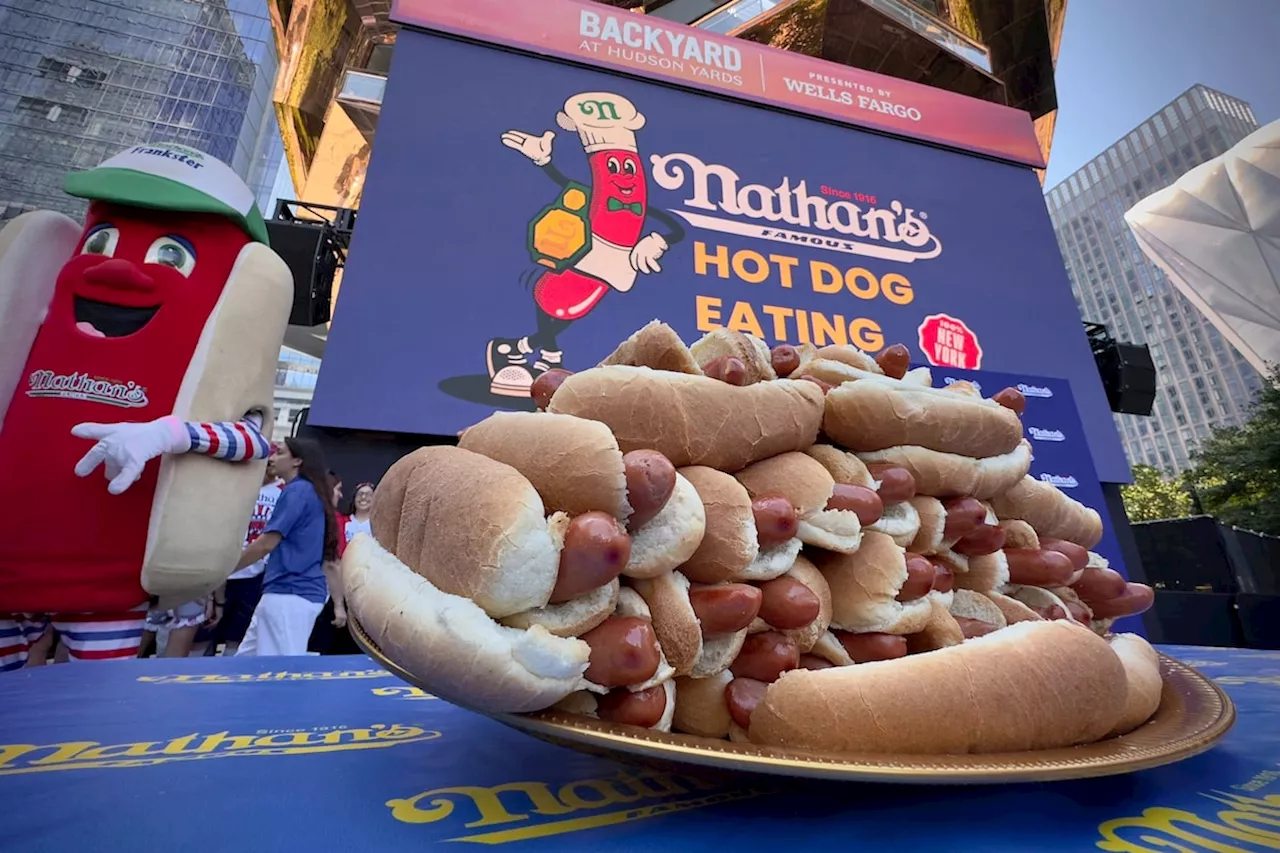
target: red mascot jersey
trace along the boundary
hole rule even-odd
[[[110,495],[101,466],[85,478],[77,477],[73,469],[93,443],[70,434],[77,423],[146,422],[171,414],[193,353],[247,236],[230,220],[211,214],[180,214],[95,203],[90,207],[79,253],[60,270],[49,312],[39,331],[0,430],[0,478],[21,497],[0,511],[0,613],[102,612],[134,608],[149,599],[139,581],[160,461],[150,461],[140,479],[120,495]]]

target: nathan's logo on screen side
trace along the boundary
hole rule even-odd
[[[1073,475],[1060,475],[1049,473],[1041,473],[1038,478],[1043,482],[1052,485],[1061,489],[1078,487],[1079,481]]]
[[[905,263],[938,257],[943,249],[939,238],[930,232],[927,213],[907,207],[895,199],[884,208],[847,199],[830,200],[804,180],[794,181],[785,175],[775,184],[744,183],[738,173],[726,165],[710,164],[689,153],[673,153],[649,157],[654,183],[666,190],[684,192],[684,208],[671,211],[700,229]]]
[[[1053,429],[1047,429],[1036,427],[1028,427],[1028,432],[1033,439],[1037,441],[1041,441],[1060,442],[1065,441],[1065,435],[1061,430]]]
[[[386,803],[394,820],[409,824],[438,824],[443,832],[436,840],[469,842],[492,845],[560,835],[607,827],[704,807],[757,797],[770,792],[762,786],[732,787],[674,773],[623,769],[612,776],[577,780],[562,784],[533,781],[512,782],[493,786],[466,785],[437,788]]]

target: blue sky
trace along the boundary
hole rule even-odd
[[[1060,109],[1045,186],[1048,190],[1196,82],[1249,101],[1261,125],[1280,118],[1280,0],[1069,0],[1056,77]]]

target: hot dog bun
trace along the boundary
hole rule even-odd
[[[701,543],[681,568],[689,578],[703,583],[718,583],[736,576],[750,565],[760,553],[749,493],[733,476],[705,466],[692,466],[679,469],[678,473],[689,482],[698,493],[704,507],[705,531]]]
[[[511,466],[451,445],[420,448],[396,462],[388,472],[374,502],[370,523],[374,536],[403,563],[443,591],[471,599],[492,617],[500,618],[546,605],[557,578],[560,547],[552,529],[565,515],[554,516],[549,525],[541,499],[529,481]]]
[[[631,535],[631,555],[623,574],[633,578],[649,578],[668,572],[688,560],[698,549],[705,533],[706,519],[704,505],[692,484],[677,472],[675,489],[661,511],[651,520]]]
[[[1006,491],[1024,479],[1031,463],[1031,449],[1028,442],[1020,441],[1009,452],[999,455],[980,458],[957,454],[940,452],[917,446],[900,446],[872,452],[861,452],[857,454],[864,463],[889,463],[905,467],[913,476],[918,494],[941,498],[967,496],[989,499]]]
[[[865,530],[886,534],[898,545],[905,548],[916,540],[920,527],[920,517],[915,508],[908,500],[886,504],[881,519]]]
[[[973,591],[961,588],[955,590],[953,598],[948,610],[953,617],[976,620],[998,628],[1002,628],[1009,624],[1002,610],[991,598]]]
[[[908,654],[916,654],[937,650],[962,643],[965,639],[961,628],[950,612],[948,606],[940,600],[931,599],[930,604],[931,611],[929,620],[923,630],[907,637]]]
[[[633,334],[601,362],[599,366],[625,365],[701,376],[702,372],[689,349],[678,335],[670,326],[655,319]]]
[[[992,591],[982,593],[998,607],[1008,624],[1012,624],[1023,621],[1041,621],[1042,617],[1023,603],[1007,595]]]
[[[733,726],[724,692],[734,677],[726,668],[716,674],[703,678],[680,677],[676,679],[676,694],[677,698],[672,726],[675,731],[712,738],[726,738]]]
[[[710,378],[627,366],[612,366],[590,369],[567,377],[553,395],[548,411],[601,421],[611,428],[622,452],[650,448],[663,454],[677,467],[704,465],[732,473],[756,461],[785,452],[802,450],[814,444],[822,419],[823,393],[814,383],[798,380],[779,380],[738,387]]]
[[[869,532],[864,534],[861,546],[856,553],[846,555],[819,551],[812,552],[812,560],[829,584],[832,600],[831,626],[836,629],[860,633],[875,632],[905,635],[922,630],[930,618],[930,605],[927,597],[904,603],[895,600],[908,576],[904,551],[887,535]]]
[[[608,427],[599,422],[549,413],[499,412],[464,430],[457,446],[511,466],[521,473],[537,490],[547,512],[561,511],[574,515],[594,510],[604,511],[625,523],[633,510],[628,501],[623,455]]]
[[[528,629],[537,624],[556,637],[578,637],[605,621],[614,612],[618,599],[620,584],[616,578],[609,583],[596,588],[581,596],[559,604],[549,604],[502,618],[500,623],[513,628]]]
[[[801,654],[809,653],[828,631],[833,615],[833,606],[831,589],[824,576],[810,561],[802,555],[796,558],[794,565],[784,576],[793,578],[808,587],[818,598],[820,606],[818,617],[806,627],[780,631],[795,643]]]
[[[0,232],[0,427],[2,427],[7,408],[21,380],[22,373],[38,332],[53,298],[57,276],[65,263],[78,249],[82,227],[64,214],[48,211],[30,211],[8,222]]]
[[[831,752],[933,754],[982,753],[1055,748],[1090,742],[1104,737],[1119,722],[1126,703],[1125,667],[1106,642],[1086,629],[1067,623],[1025,622],[949,648],[892,661],[813,671],[793,670],[771,685],[752,716],[749,734],[752,743]]]
[[[856,513],[847,510],[824,509],[832,496],[836,481],[819,457],[829,455],[821,452],[817,456],[807,453],[792,452],[779,455],[753,464],[736,475],[753,499],[776,495],[787,498],[795,508],[799,519],[798,539],[806,544],[844,553],[856,551],[861,541],[862,526]]]
[[[1124,712],[1109,734],[1115,735],[1127,734],[1138,728],[1154,715],[1160,703],[1163,688],[1158,654],[1145,639],[1135,634],[1114,635],[1108,638],[1112,651],[1117,655],[1125,669],[1127,689]]]
[[[1079,503],[1054,486],[1036,480],[1028,476],[992,500],[996,513],[1003,519],[1018,519],[1026,521],[1040,536],[1062,539],[1091,550],[1101,540],[1103,532],[1101,519],[1096,511]]]
[[[343,586],[349,610],[390,659],[428,684],[440,696],[486,713],[526,712],[546,708],[587,685],[583,677],[591,650],[582,640],[556,637],[539,627],[523,630],[497,625],[470,599],[445,593],[414,572],[367,535],[359,534],[347,545],[342,562]]]
[[[292,273],[282,259],[262,243],[251,242],[242,247],[221,294],[205,324],[175,400],[173,415],[185,422],[237,421],[249,414],[256,416],[265,432],[270,433],[276,371],[294,294]],[[160,605],[175,605],[202,596],[223,583],[240,557],[244,536],[265,471],[266,460],[232,464],[198,454],[163,454],[152,506],[141,579],[144,590],[161,598]]]
[[[1022,423],[1016,414],[994,402],[938,389],[909,385],[883,376],[840,385],[827,394],[823,431],[839,444],[857,452],[873,452],[901,446],[916,446],[939,452],[979,457],[990,457],[1010,453],[1022,440]]]
[[[677,570],[654,578],[633,581],[634,591],[640,595],[652,616],[651,620],[666,658],[677,676],[691,675],[695,678],[704,678],[728,668],[740,650],[747,634],[745,630],[727,634],[704,637],[700,623],[689,601],[690,584],[687,578]]]
[[[765,342],[753,336],[721,328],[708,333],[690,347],[690,351],[700,367],[704,368],[717,358],[730,357],[739,359],[746,369],[745,380],[747,384],[778,379],[772,366],[770,349]]]

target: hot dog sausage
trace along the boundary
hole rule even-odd
[[[832,668],[836,665],[829,661],[816,655],[810,654],[801,654],[798,668],[810,670],[816,670]]]
[[[713,585],[694,585],[689,591],[689,601],[699,622],[704,636],[733,633],[749,626],[761,610],[762,590],[746,584],[733,583]]]
[[[1040,544],[1041,548],[1061,553],[1069,559],[1076,570],[1085,569],[1088,564],[1089,558],[1088,550],[1074,543],[1059,539],[1049,538],[1040,538]]]
[[[853,633],[838,631],[833,632],[854,662],[858,664],[904,657],[907,653],[907,642],[905,637],[881,633]]]
[[[1088,625],[1091,621],[1093,617],[1092,610],[1080,602],[1072,601],[1065,601],[1068,611],[1073,619],[1083,624]]]
[[[558,368],[553,368],[545,372],[535,379],[530,389],[530,396],[538,409],[545,410],[549,405],[551,399],[558,388],[573,372]]]
[[[597,710],[599,718],[604,721],[650,728],[660,722],[665,711],[667,698],[665,689],[661,684],[642,691],[633,692],[623,688],[615,689],[604,695],[597,698]]]
[[[971,532],[984,522],[987,516],[987,511],[980,501],[972,497],[959,497],[946,500],[943,505],[946,512],[946,518],[943,535],[945,540],[954,541]]]
[[[736,724],[744,728],[749,728],[751,714],[763,699],[767,689],[767,684],[754,679],[739,677],[731,681],[725,688],[726,703],[731,717]]]
[[[998,526],[990,525],[983,523],[974,530],[957,541],[953,546],[953,550],[960,554],[968,556],[980,556],[994,553],[1004,546],[1006,539],[1006,533],[1004,529]]]
[[[1002,390],[992,397],[993,400],[1002,406],[1013,411],[1020,416],[1024,413],[1026,405],[1026,400],[1024,395],[1017,388],[1009,387]]]
[[[768,631],[748,636],[738,656],[730,667],[734,676],[749,678],[768,683],[775,681],[783,672],[797,668],[799,660],[799,652],[795,643],[783,634],[773,631]]]
[[[949,566],[940,561],[934,560],[930,560],[933,566],[935,572],[932,590],[941,593],[951,592],[954,588],[954,572]]]
[[[1058,552],[1032,549],[1004,549],[1009,568],[1010,582],[1014,584],[1048,587],[1064,586],[1075,571],[1067,558]]]
[[[758,498],[752,501],[752,511],[756,527],[758,544],[763,548],[767,548],[782,544],[795,537],[798,531],[798,519],[794,506],[785,498],[776,496]]]
[[[781,378],[787,377],[799,367],[801,359],[798,351],[794,346],[783,344],[774,347],[771,351],[771,364],[777,376]]]
[[[1113,598],[1089,603],[1095,619],[1119,618],[1125,616],[1137,615],[1146,611],[1154,604],[1154,591],[1151,587],[1134,583],[1127,583],[1125,590],[1122,594]]]
[[[904,467],[887,463],[874,463],[867,466],[869,472],[874,479],[880,482],[878,492],[882,500],[886,503],[893,503],[907,500],[916,495],[916,486],[913,475]]]
[[[873,490],[861,486],[839,483],[835,485],[832,496],[827,503],[825,509],[850,511],[856,513],[862,526],[869,526],[879,520],[883,513],[883,498]]]
[[[619,575],[628,562],[631,549],[631,539],[616,519],[604,512],[592,511],[575,517],[568,526],[560,557],[557,580],[550,598],[551,603],[565,602],[611,581]]]
[[[639,529],[659,513],[666,504],[674,490],[676,482],[676,471],[671,462],[661,453],[651,450],[634,450],[623,456],[628,501],[634,511],[627,524],[629,530]]]
[[[784,576],[761,584],[762,602],[759,609],[759,616],[772,627],[783,630],[799,629],[808,626],[818,617],[821,605],[817,595],[808,587],[797,579]]]
[[[1051,621],[1060,620],[1064,620],[1068,618],[1068,611],[1058,604],[1052,604],[1040,606],[1029,606],[1032,610],[1045,619]]]
[[[956,616],[955,619],[962,631],[963,636],[967,639],[984,636],[998,630],[998,626],[976,619]]]
[[[886,348],[875,356],[875,361],[886,375],[896,379],[901,379],[908,371],[910,364],[910,354],[907,348],[901,344],[895,344]]]
[[[739,359],[733,356],[720,356],[702,367],[703,373],[707,376],[735,386],[743,386],[747,384],[747,373],[745,364]]]
[[[590,646],[589,665],[584,676],[589,680],[604,687],[621,687],[646,681],[656,673],[661,660],[660,646],[650,622],[638,617],[613,616],[580,637]]]
[[[835,386],[813,376],[805,375],[806,376],[799,377],[799,379],[812,382],[820,387],[824,395],[834,388]]]
[[[1126,590],[1126,582],[1120,574],[1112,569],[1091,567],[1083,570],[1080,577],[1071,587],[1079,597],[1087,602],[1094,602],[1112,599],[1122,595]]]
[[[907,579],[895,599],[900,602],[909,602],[926,596],[932,588],[935,580],[935,571],[934,564],[926,558],[917,554],[907,553],[906,557]]]

